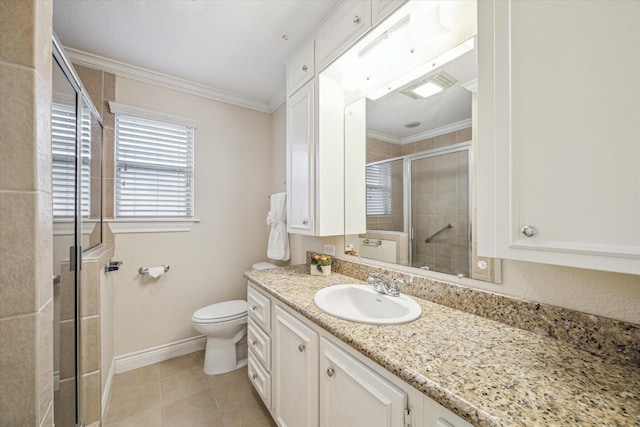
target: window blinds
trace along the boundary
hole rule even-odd
[[[366,215],[391,215],[391,189],[392,183],[391,166],[391,162],[368,165],[366,169]]]
[[[76,138],[76,107],[74,103],[53,103],[52,108],[52,180],[53,212],[54,218],[73,218],[75,214]],[[90,115],[87,111],[87,114],[83,114],[81,122],[81,201],[81,211],[83,217],[89,217],[90,199],[90,178],[91,122]]]
[[[186,126],[131,116],[123,114],[116,114],[116,217],[193,217],[194,212],[193,187],[194,155],[194,128]]]

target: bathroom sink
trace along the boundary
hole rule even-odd
[[[343,319],[362,323],[382,325],[400,324],[409,322],[418,318],[422,312],[420,305],[408,296],[402,294],[396,297],[382,294],[372,289],[371,286],[359,284],[340,284],[324,288],[314,294],[314,303],[319,309],[333,316]]]

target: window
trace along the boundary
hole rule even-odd
[[[192,218],[194,214],[194,127],[124,114],[116,114],[116,150],[115,215],[119,218],[135,217],[158,218]]]
[[[391,215],[392,177],[392,166],[391,162],[371,164],[366,167],[366,215]]]
[[[75,99],[53,101],[52,106],[52,182],[53,212],[54,218],[74,218],[75,212],[76,156],[76,110]],[[81,124],[81,211],[84,218],[89,217],[90,201],[90,174],[91,152],[91,120],[90,113],[87,109],[83,109]]]

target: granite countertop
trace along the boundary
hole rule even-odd
[[[361,282],[350,277],[335,273],[327,277],[310,275],[306,265],[247,272],[243,275],[273,296],[417,389],[476,426],[526,426],[569,425],[592,426],[640,426],[640,371],[633,366],[615,359],[596,356],[568,344],[475,315],[416,298],[423,310],[422,316],[414,322],[401,325],[382,326],[362,324],[339,319],[320,311],[313,302],[315,291],[334,284]]]

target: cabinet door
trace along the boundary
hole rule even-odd
[[[272,363],[273,367],[272,373],[274,382],[273,390],[275,402],[275,415],[278,425],[282,427],[314,427],[318,425],[318,334],[277,305],[274,311],[274,327],[272,347],[274,351]]]
[[[319,72],[329,64],[371,28],[371,6],[369,0],[346,0],[335,10],[321,26],[316,35],[316,67]]]
[[[565,1],[490,1],[478,3],[479,16],[478,205],[478,232],[479,254],[488,256],[627,273],[640,274],[640,48],[640,1],[583,2]]]
[[[312,78],[314,77],[314,44],[312,39],[312,41],[301,47],[290,59],[287,64],[286,71],[286,75],[287,93],[289,96],[301,87]]]
[[[287,139],[286,146],[287,154],[286,158],[287,172],[287,231],[291,233],[312,235],[314,228],[313,213],[314,203],[314,88],[315,88],[313,80],[288,99],[287,104]]]
[[[320,427],[346,426],[353,427],[405,427],[404,415],[407,404],[407,394],[387,381],[345,352],[322,337],[320,344]]]
[[[374,27],[388,16],[394,11],[401,5],[407,1],[405,0],[371,0],[372,13],[372,26]]]

